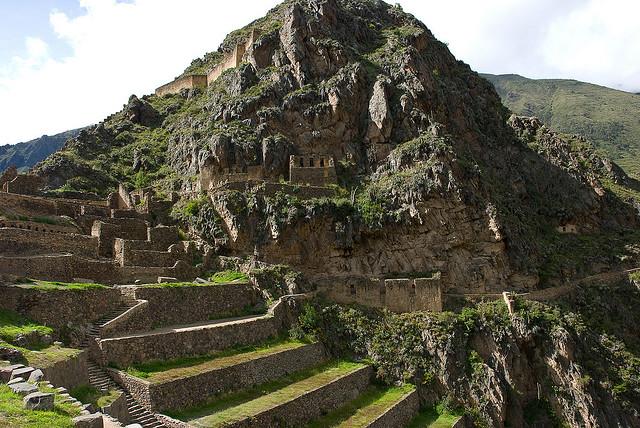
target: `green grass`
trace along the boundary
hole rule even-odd
[[[174,287],[178,288],[185,287],[202,287],[222,285],[232,283],[245,283],[249,280],[247,275],[239,272],[227,271],[223,272],[219,272],[213,275],[210,279],[210,283],[179,282],[171,283],[148,284],[142,286],[145,288],[170,288]]]
[[[16,394],[12,393],[8,386],[4,385],[0,385],[0,427],[23,428],[73,428],[72,418],[79,415],[80,411],[77,407],[67,403],[60,403],[60,398],[56,395],[55,406],[52,411],[34,411],[23,409],[22,397]],[[41,392],[53,392],[53,390],[41,388]]]
[[[504,75],[500,76],[482,75],[493,83],[506,106],[517,114],[528,116],[537,116],[547,125],[559,132],[583,135],[591,141],[631,175],[640,178],[640,123],[637,119],[640,115],[640,96],[612,89],[586,83],[569,80],[534,80],[515,75]]]
[[[214,274],[209,278],[212,282],[217,283],[248,282],[249,278],[247,274],[241,272],[230,270],[222,271]]]
[[[451,428],[456,421],[460,418],[460,415],[456,415],[444,412],[445,413],[440,413],[434,408],[429,408],[421,411],[411,422],[407,428]]]
[[[640,271],[635,271],[637,272],[631,272],[629,276],[632,281],[640,281]]]
[[[69,394],[84,404],[92,403],[93,404],[100,408],[106,407],[115,401],[122,393],[114,389],[110,389],[108,392],[104,393],[92,386],[88,385],[82,385],[69,391]]]
[[[125,370],[130,375],[155,382],[160,382],[194,375],[210,369],[229,366],[260,357],[268,354],[290,349],[299,348],[309,343],[278,338],[258,346],[245,346],[231,349],[208,355],[176,359],[164,361],[157,361],[136,365]]]
[[[235,393],[221,395],[213,399],[207,404],[176,413],[171,413],[169,415],[199,426],[217,426],[221,423],[239,419],[247,415],[255,414],[265,409],[295,397],[319,386],[331,380],[365,366],[364,364],[344,361],[337,361],[310,369],[304,370],[277,380]]]
[[[101,289],[109,288],[104,285],[93,283],[69,283],[53,281],[29,280],[24,285],[33,288],[44,291],[71,291]]]
[[[352,428],[366,427],[374,420],[385,412],[407,394],[416,389],[413,385],[405,385],[398,387],[385,387],[376,385],[369,388],[369,389],[346,405],[309,424],[309,428],[347,427]]]
[[[51,335],[54,331],[49,327],[40,325],[13,312],[1,309],[0,310],[0,339],[12,343],[13,343],[19,335],[28,335],[31,333],[36,332],[42,335]]]

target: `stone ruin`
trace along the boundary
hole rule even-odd
[[[195,278],[199,272],[194,262],[199,256],[194,243],[182,241],[176,226],[164,226],[160,223],[168,218],[168,212],[175,201],[156,200],[152,191],[127,192],[123,187],[105,200],[78,200],[37,196],[30,194],[35,187],[28,187],[21,193],[0,192],[0,275],[7,277],[20,277],[64,281],[86,280],[105,283],[132,283],[137,280],[154,282],[159,277],[173,277],[187,280]]]
[[[180,77],[156,89],[155,94],[160,97],[162,96],[179,93],[184,90],[197,89],[205,89],[218,79],[223,72],[229,69],[234,68],[241,64],[243,60],[248,59],[247,53],[252,53],[254,45],[259,36],[259,32],[254,29],[250,33],[246,41],[239,43],[229,52],[225,53],[221,61],[205,74],[193,74]]]

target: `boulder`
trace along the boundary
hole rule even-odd
[[[0,359],[7,360],[11,363],[16,363],[23,359],[23,354],[18,350],[10,347],[4,346],[0,346]]]
[[[8,383],[7,381],[7,385],[13,385],[13,384],[25,382],[25,379],[21,377],[16,377],[18,378],[11,379]]]
[[[11,392],[13,392],[20,395],[25,396],[29,394],[37,392],[38,390],[37,386],[34,385],[26,382],[22,382],[14,384],[13,384],[8,387],[13,391]]]
[[[10,379],[13,379],[18,377],[27,378],[28,378],[33,371],[35,371],[36,370],[32,367],[22,367],[24,368],[19,368],[14,370],[11,374]]]
[[[3,366],[5,367],[0,367],[0,381],[4,383],[8,382],[11,378],[11,375],[14,370],[21,368],[25,367],[24,366],[23,364],[13,364],[15,365]]]
[[[28,378],[28,382],[35,383],[42,381],[44,378],[44,374],[41,369],[37,369],[32,372],[31,373]]]
[[[80,416],[73,419],[74,427],[79,428],[103,428],[103,415],[100,413],[96,413],[92,414]]]
[[[54,394],[52,393],[36,392],[29,394],[23,398],[23,405],[25,409],[34,410],[52,410],[54,406]]]

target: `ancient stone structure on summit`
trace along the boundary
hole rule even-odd
[[[157,88],[155,92],[156,96],[162,96],[179,93],[183,90],[194,89],[204,89],[217,80],[224,71],[239,66],[243,61],[246,53],[251,50],[259,35],[258,31],[254,29],[250,33],[246,41],[236,45],[231,52],[227,52],[219,63],[210,70],[206,75],[202,74],[192,74],[180,77],[168,83]]]

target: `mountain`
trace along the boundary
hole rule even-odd
[[[583,135],[587,138],[599,149],[618,163],[630,174],[639,179],[640,176],[640,97],[634,94],[574,80],[549,79],[535,80],[512,74],[502,75],[481,75],[493,83],[506,106],[517,114],[538,117],[547,125],[561,132]]]
[[[598,151],[584,137],[560,134],[537,119],[510,115],[492,84],[458,60],[421,22],[398,7],[376,0],[287,0],[262,18],[228,35],[218,50],[194,61],[177,81],[161,87],[161,95],[131,96],[124,108],[79,135],[34,168],[53,192],[91,192],[106,196],[122,183],[130,188],[151,189],[173,204],[172,217],[221,267],[235,259],[239,265],[288,265],[317,289],[345,290],[357,300],[356,285],[379,283],[387,278],[422,278],[437,272],[439,290],[466,308],[458,314],[412,315],[385,321],[382,313],[360,323],[351,309],[325,324],[327,338],[355,338],[335,351],[375,361],[377,373],[387,381],[416,383],[425,402],[446,401],[465,409],[483,426],[550,426],[556,418],[570,426],[637,426],[640,403],[640,369],[635,341],[623,341],[635,324],[607,318],[600,323],[601,334],[589,334],[581,318],[571,316],[585,300],[566,303],[554,302],[511,315],[503,302],[480,310],[470,301],[479,297],[502,299],[504,291],[554,291],[607,270],[623,271],[640,260],[640,184]],[[613,308],[620,300],[598,300],[598,309],[608,303],[607,317],[634,313]],[[379,346],[369,328],[387,344],[401,342],[395,347]]]
[[[83,128],[79,128],[51,136],[45,135],[39,138],[26,142],[10,145],[0,146],[0,171],[3,171],[10,166],[15,166],[20,170],[27,170],[61,148],[67,140],[76,137]]]

